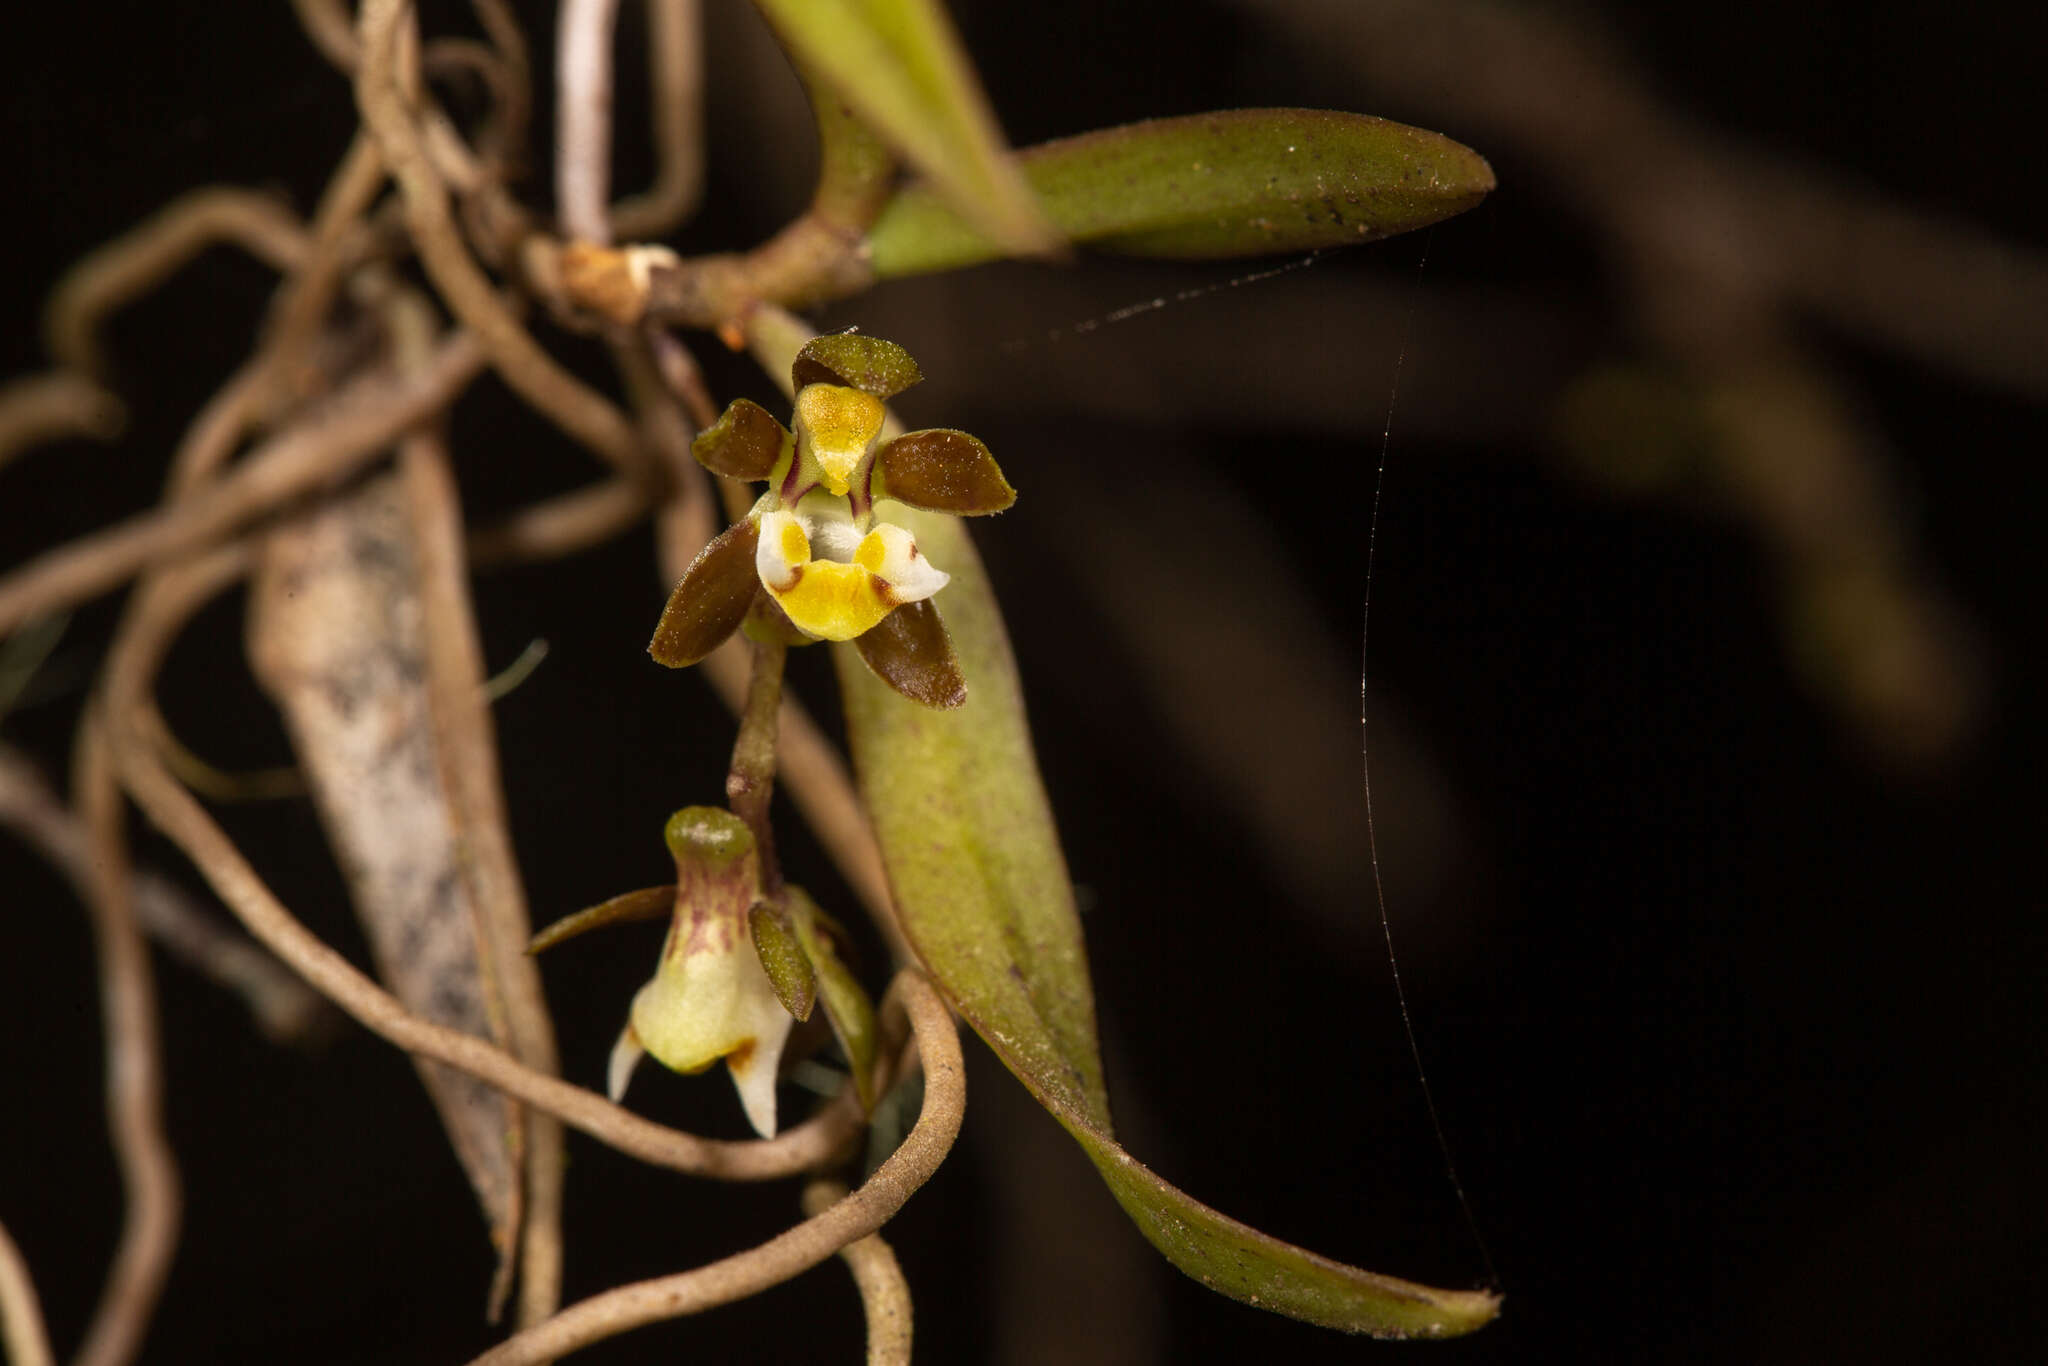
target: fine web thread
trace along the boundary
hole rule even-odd
[[[1040,339],[1017,337],[1000,344],[1002,352],[1013,355],[1039,344],[1055,344],[1069,337],[1087,336],[1107,326],[1118,324],[1173,305],[1188,303],[1220,292],[1263,282],[1314,265],[1321,252],[1312,251],[1303,256],[1274,267],[1237,276],[1211,284],[1189,288],[1143,300],[1074,323],[1064,328],[1049,328]]]
[[[1361,667],[1360,690],[1361,768],[1368,849],[1375,899],[1400,1015],[1418,1082],[1453,1192],[1485,1267],[1488,1289],[1500,1290],[1500,1280],[1487,1242],[1481,1230],[1460,1177],[1426,1071],[1398,963],[1377,847],[1369,758],[1368,658],[1371,592],[1379,521],[1391,443],[1391,428],[1416,304],[1411,300],[1394,366],[1369,518],[1360,653]],[[1417,265],[1418,277],[1427,263],[1427,241]]]

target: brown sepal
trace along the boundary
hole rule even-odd
[[[700,661],[734,632],[740,625],[761,587],[755,562],[759,536],[758,524],[751,518],[733,525],[705,547],[672,591],[648,648],[654,660],[674,669]]]
[[[982,515],[1005,511],[1017,498],[985,444],[969,434],[951,429],[928,429],[904,434],[885,444],[877,453],[872,497],[893,499],[917,508],[960,515]]]
[[[896,343],[852,332],[815,337],[799,351],[791,371],[797,390],[816,382],[856,388],[884,401],[923,380],[921,370],[906,350]]]
[[[717,474],[750,481],[767,480],[793,435],[758,403],[742,398],[733,400],[715,424],[703,432],[692,442],[692,454],[703,466]]]
[[[526,950],[529,955],[537,954],[566,940],[603,926],[664,917],[674,912],[677,885],[667,884],[625,893],[558,920],[534,936]]]
[[[966,702],[966,682],[939,611],[928,599],[899,606],[872,629],[854,639],[854,644],[866,666],[895,691],[914,702],[937,709],[954,709]]]

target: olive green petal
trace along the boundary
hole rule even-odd
[[[879,1097],[876,1093],[877,1019],[873,1002],[839,955],[828,930],[829,918],[801,888],[787,888],[791,928],[816,974],[818,997],[824,1007],[827,1019],[848,1061],[864,1113],[872,1113]]]
[[[744,398],[733,400],[715,424],[701,433],[692,444],[692,455],[706,468],[717,474],[750,481],[766,480],[794,438],[788,429],[758,404]]]
[[[793,385],[799,390],[812,383],[826,383],[855,388],[884,401],[923,380],[921,370],[905,348],[895,342],[851,332],[820,336],[806,343],[798,353],[792,366]]]
[[[761,904],[749,909],[748,923],[755,950],[781,1004],[798,1021],[808,1020],[817,996],[817,977],[797,935],[769,905]]]

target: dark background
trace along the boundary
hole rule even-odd
[[[1010,616],[1049,789],[1084,903],[1114,1101],[1132,1151],[1202,1200],[1315,1250],[1402,1276],[1505,1289],[1504,1318],[1470,1342],[1419,1348],[1354,1342],[1213,1298],[1150,1254],[1061,1139],[981,1053],[962,1148],[895,1223],[926,1361],[1350,1360],[1409,1351],[1461,1360],[2026,1360],[2045,1336],[2040,808],[2040,409],[1996,385],[1937,371],[1824,319],[1799,332],[1867,431],[1921,576],[1945,593],[1978,689],[1953,744],[1904,758],[1803,678],[1782,624],[1782,583],[1754,528],[1695,490],[1626,499],[1559,455],[1550,414],[1574,374],[1646,350],[1598,231],[1536,163],[1355,76],[1244,8],[1063,2],[960,8],[1006,129],[1021,143],[1139,116],[1268,103],[1353,108],[1436,127],[1490,155],[1502,187],[1484,207],[1438,228],[1076,334],[1074,325],[1142,300],[1223,286],[1246,267],[1014,266],[887,288],[824,313],[908,344],[934,381],[902,404],[912,424],[964,426],[990,442],[1024,497],[979,537]],[[187,1180],[187,1227],[148,1359],[452,1362],[483,1348],[489,1248],[406,1060],[358,1030],[309,1055],[257,1039],[240,1004],[160,957],[170,1132]],[[9,266],[0,277],[0,372],[36,368],[39,300],[67,261],[198,183],[268,185],[309,206],[354,125],[345,90],[275,5],[45,7],[0,55]],[[1703,128],[2040,250],[2038,41],[1990,6],[1736,4],[1565,11]],[[661,878],[660,820],[717,792],[730,727],[699,682],[652,668],[641,651],[662,594],[644,531],[563,563],[492,574],[478,591],[491,667],[543,636],[552,655],[497,711],[515,832],[537,919]],[[83,1332],[118,1228],[120,1196],[103,1130],[90,936],[66,886],[10,840],[0,842],[9,935],[0,968],[0,1214],[33,1266],[60,1354]],[[124,444],[31,452],[0,475],[0,560],[8,565],[154,501],[175,436],[250,345],[271,277],[219,251],[123,317],[110,336],[134,423]],[[723,1188],[666,1176],[572,1140],[569,1296],[711,1260],[768,1237],[795,1217],[793,1187]],[[744,246],[802,203],[801,105],[737,6],[713,0],[711,187],[684,249]],[[755,1300],[592,1350],[590,1360],[849,1361],[861,1329],[847,1276],[833,1264]],[[189,744],[226,768],[288,761],[283,734],[240,658],[240,604],[225,599],[198,621],[164,678],[165,709]],[[473,515],[591,479],[594,464],[487,382],[459,411],[455,449]],[[565,949],[546,969],[569,1075],[590,1084],[656,944],[651,930]],[[288,802],[225,817],[288,905],[360,961],[362,948],[310,811]],[[1384,456],[1370,607],[1373,774],[1390,915],[1416,1037],[1471,1210],[1460,1210],[1404,1034],[1367,860],[1355,710],[1374,496]],[[117,604],[80,611],[32,704],[4,728],[55,772]],[[723,1082],[642,1078],[635,1104],[700,1131],[738,1137],[742,1120]],[[843,889],[789,820],[790,874],[850,912]],[[719,397],[771,389],[736,359],[706,355]],[[1217,354],[1245,356],[1241,391],[1179,381]],[[645,173],[627,74],[619,183]],[[198,887],[174,852],[144,833],[140,857]],[[829,717],[828,670],[812,658],[799,683]],[[603,367],[583,342],[549,339],[593,375]],[[1311,390],[1305,408],[1241,396]]]

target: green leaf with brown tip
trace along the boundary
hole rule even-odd
[[[928,599],[897,607],[880,624],[854,639],[853,644],[870,671],[903,697],[927,707],[950,710],[966,703],[967,685],[940,613]]]
[[[625,893],[560,919],[533,937],[526,951],[530,955],[539,953],[569,939],[604,926],[658,918],[673,913],[676,890],[675,883]]]
[[[908,163],[933,183],[936,193],[977,230],[1012,255],[1048,254],[1062,245],[1008,151],[973,68],[938,0],[755,0],[799,64],[817,75]]]
[[[757,905],[749,909],[748,921],[752,940],[763,967],[782,1005],[798,1021],[808,1020],[817,996],[817,977],[797,933],[768,905]]]
[[[841,958],[827,928],[827,917],[801,888],[786,888],[792,929],[815,972],[819,996],[834,1034],[849,1062],[864,1113],[872,1113],[877,1100],[875,1068],[877,1043],[877,1016],[871,999]]]
[[[1497,1313],[1497,1299],[1485,1293],[1439,1290],[1343,1265],[1259,1233],[1197,1202],[1132,1159],[1114,1140],[1097,1047],[1092,990],[1071,888],[1034,759],[1016,669],[990,587],[961,522],[949,517],[909,511],[902,521],[953,579],[942,594],[960,664],[973,687],[964,706],[940,712],[906,702],[841,650],[835,652],[860,786],[882,848],[903,932],[945,996],[1087,1152],[1139,1229],[1175,1266],[1209,1286],[1244,1302],[1342,1331],[1390,1336],[1451,1336],[1478,1328]]]
[[[1478,153],[1440,134],[1364,115],[1313,110],[1253,109],[1147,121],[1041,144],[1018,154],[1024,173],[1053,221],[1071,241],[1103,251],[1175,259],[1219,259],[1329,248],[1383,238],[1438,222],[1477,205],[1496,186],[1492,169]],[[890,201],[868,234],[874,275],[892,278],[977,264],[1003,257],[1002,246],[955,212],[927,186],[913,184]]]
[[[985,444],[967,433],[949,429],[930,429],[907,433],[885,443],[877,453],[873,497],[893,499],[920,509],[963,515],[988,515],[1008,509],[1017,497]]]
[[[793,434],[756,402],[742,398],[733,400],[718,420],[692,442],[692,453],[699,463],[717,474],[750,481],[767,480],[774,466],[794,442]]]
[[[738,629],[760,588],[755,561],[759,537],[758,524],[750,518],[729,528],[705,547],[672,591],[648,648],[654,660],[674,669],[697,663]]]
[[[814,382],[853,387],[884,401],[922,381],[922,371],[906,349],[894,342],[853,332],[846,332],[816,337],[802,347],[792,365],[794,388],[800,389]]]
[[[1476,1331],[1499,1314],[1499,1297],[1489,1292],[1439,1289],[1346,1265],[1269,1236],[1201,1204],[1129,1156],[1121,1147],[1080,1118],[1048,1105],[1095,1163],[1119,1203],[1145,1236],[1174,1266],[1211,1289],[1248,1304],[1339,1331],[1385,1338],[1448,1338]]]

